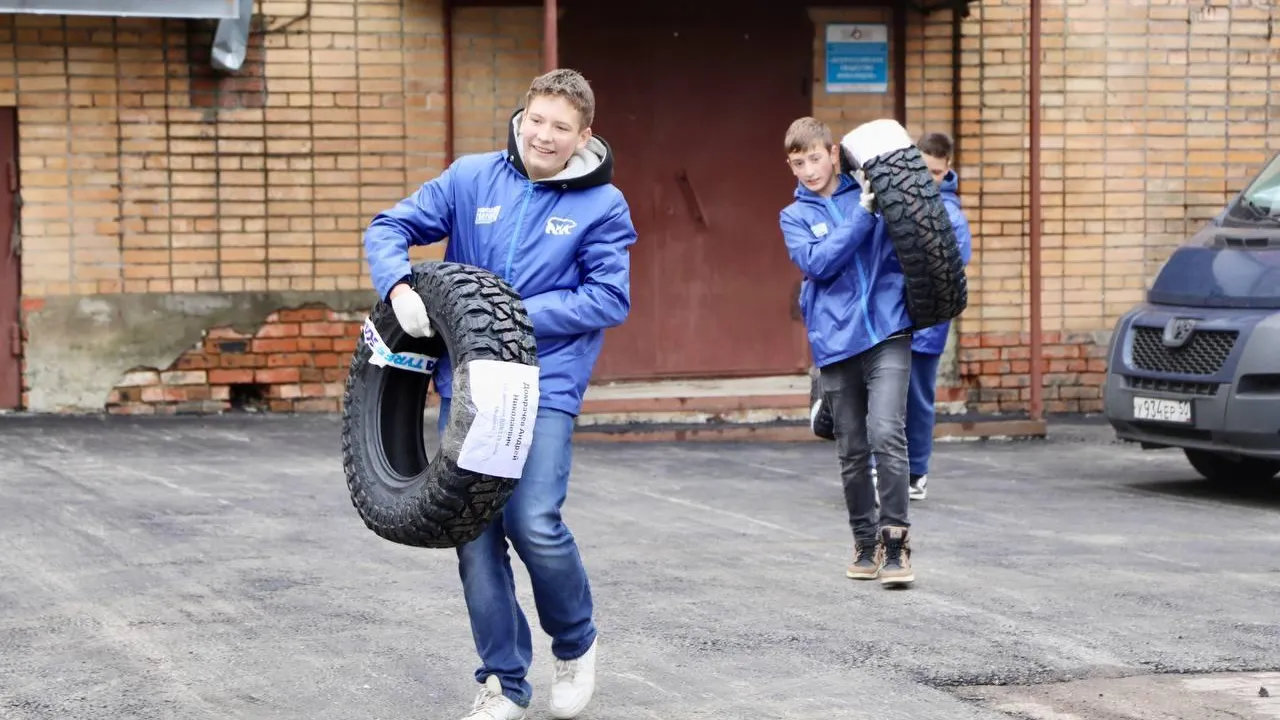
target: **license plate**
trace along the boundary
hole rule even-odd
[[[1135,419],[1187,424],[1192,422],[1192,402],[1187,400],[1173,400],[1152,398],[1136,397],[1133,400],[1133,412]]]

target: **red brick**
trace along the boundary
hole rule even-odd
[[[160,378],[162,383],[169,385],[203,385],[208,383],[207,373],[203,371],[171,371],[162,373]]]
[[[226,354],[219,357],[219,366],[222,368],[256,368],[265,366],[265,356],[256,354]]]
[[[299,333],[300,329],[300,325],[296,323],[267,323],[256,333],[256,338],[287,338],[296,337]]]
[[[300,382],[305,383],[320,383],[324,381],[325,373],[324,369],[313,367],[301,367],[299,371]]]
[[[246,336],[229,327],[216,327],[208,330],[205,337],[208,339],[245,339]]]
[[[295,367],[300,368],[304,367],[319,366],[317,359],[324,356],[318,356],[310,353],[299,352],[293,353],[270,354],[266,358],[266,364],[268,368],[283,367]]]
[[[1021,342],[1018,333],[992,333],[983,336],[982,341],[983,346],[988,347],[1006,347],[1018,345]]]
[[[1042,356],[1048,358],[1063,359],[1076,358],[1080,356],[1080,349],[1078,346],[1066,345],[1049,345],[1042,348]]]
[[[322,307],[303,307],[292,309],[283,309],[278,312],[279,318],[281,322],[299,323],[324,322],[330,320],[332,313],[329,309]]]
[[[982,375],[1001,375],[1009,372],[1010,368],[1008,363],[1004,362],[993,361],[991,362],[983,362],[981,365],[981,371]]]
[[[208,378],[210,383],[216,385],[252,384],[255,378],[253,369],[239,369],[235,370],[225,369],[215,369],[209,371]]]
[[[273,384],[288,383],[295,383],[299,382],[299,372],[298,368],[273,368],[275,369],[259,370],[255,371],[255,381],[261,383]]]
[[[254,353],[293,353],[298,351],[298,340],[295,338],[268,338],[266,339],[256,339],[252,341],[251,348]]]
[[[337,412],[339,408],[339,402],[335,399],[323,399],[311,398],[294,402],[294,410],[297,412]]]
[[[306,337],[299,337],[297,346],[298,352],[306,352],[329,351],[333,349],[334,344],[334,340],[330,338]]]
[[[346,323],[328,322],[301,323],[301,335],[309,337],[341,337],[351,333]]]

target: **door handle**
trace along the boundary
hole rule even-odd
[[[681,183],[688,203],[695,219],[709,229],[709,220],[687,170],[682,168],[677,176]]]

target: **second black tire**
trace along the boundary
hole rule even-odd
[[[930,175],[921,152],[906,136],[905,130],[894,122],[882,120],[867,124],[850,133],[857,142],[876,133],[881,135],[875,141],[884,142],[883,134],[900,130],[906,141],[860,152],[855,146],[850,154],[859,162],[882,215],[905,277],[907,309],[916,330],[934,326],[959,316],[967,306],[967,278],[956,235],[937,185]]]
[[[424,436],[424,413],[428,384],[434,375],[371,362],[373,350],[362,340],[352,358],[346,383],[342,425],[342,447],[345,475],[352,502],[365,525],[379,537],[403,545],[431,548],[458,547],[478,537],[512,494],[518,480],[472,472],[458,466],[458,453],[476,413],[468,402],[452,402],[446,428],[435,456],[428,462]],[[433,358],[449,357],[454,371],[452,387],[454,398],[470,396],[467,373],[458,371],[474,360],[495,360],[537,366],[537,355],[532,326],[519,294],[493,273],[473,266],[446,262],[428,262],[413,266],[411,285],[424,302],[436,334],[428,338],[416,338],[404,333],[387,301],[377,303],[369,317],[383,343],[392,353],[413,353]]]

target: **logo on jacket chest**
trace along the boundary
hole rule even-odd
[[[499,217],[501,206],[481,207],[476,207],[475,224],[480,225],[491,224],[497,221]]]
[[[566,236],[571,234],[577,223],[571,219],[552,216],[547,219],[545,226],[545,233],[550,235],[561,236]]]
[[[810,229],[814,236],[820,238],[826,236],[829,232],[829,228],[825,222],[819,222],[819,223],[812,225]]]

